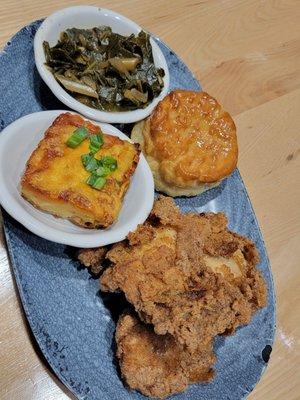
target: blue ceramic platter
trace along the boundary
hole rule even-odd
[[[28,231],[4,212],[4,226],[10,258],[23,306],[32,331],[40,347],[50,366],[62,382],[80,399],[109,400],[141,399],[146,398],[137,392],[130,392],[123,386],[116,364],[114,352],[114,331],[118,313],[122,307],[121,299],[114,295],[104,295],[99,292],[98,281],[92,278],[86,269],[82,269],[74,257],[74,249],[47,241],[36,236]],[[243,182],[237,169],[218,189],[214,189],[203,195],[188,199],[182,198],[177,199],[177,203],[183,211],[196,210],[224,211],[228,216],[231,229],[250,238],[256,243],[261,257],[260,268],[268,285],[268,305],[257,313],[249,325],[239,329],[235,335],[230,337],[220,337],[215,340],[215,350],[217,355],[216,378],[208,384],[191,385],[186,392],[172,397],[177,400],[221,400],[225,399],[239,400],[247,396],[259,379],[268,361],[272,346],[275,328],[275,301],[271,272],[263,240]],[[7,45],[0,56],[0,85],[1,89],[0,110],[0,130],[26,114],[43,110],[67,108],[58,101],[41,80],[34,65],[33,40],[35,33],[41,22],[37,21],[20,30]],[[180,88],[199,90],[200,86],[186,66],[168,47],[158,40],[159,45],[167,59],[171,78],[171,89]],[[120,126],[125,131],[129,127]]]

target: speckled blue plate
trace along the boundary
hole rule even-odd
[[[115,296],[104,296],[99,293],[98,281],[93,279],[86,270],[80,268],[79,263],[72,257],[73,249],[41,239],[28,231],[4,212],[4,225],[8,248],[20,295],[26,315],[39,346],[51,367],[63,383],[80,399],[108,400],[141,399],[145,397],[136,392],[130,392],[123,385],[116,366],[113,341],[116,317],[120,307],[119,298]],[[232,230],[252,238],[260,251],[261,261],[259,266],[268,285],[269,294],[267,307],[258,312],[248,326],[239,329],[235,335],[230,337],[220,337],[215,340],[215,348],[218,360],[216,364],[216,378],[209,384],[191,385],[186,393],[173,396],[178,400],[220,400],[224,399],[237,400],[245,398],[257,382],[266,366],[272,346],[275,328],[275,300],[271,273],[263,240],[245,188],[237,169],[218,189],[214,189],[203,195],[189,199],[181,198],[176,201],[183,211],[194,210],[224,211],[228,216]],[[0,57],[0,83],[1,87],[0,114],[0,130],[23,115],[42,110],[66,108],[52,94],[41,80],[35,68],[33,52],[33,38],[41,21],[37,21],[20,30],[7,45]],[[168,61],[171,79],[171,89],[175,88],[200,89],[199,84],[181,60],[168,48],[162,42],[158,42]]]

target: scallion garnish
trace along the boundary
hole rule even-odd
[[[89,146],[90,152],[94,154],[95,153],[100,149],[104,142],[103,140],[103,136],[102,134],[98,134],[96,135],[91,135],[90,138],[90,144]]]
[[[98,168],[99,166],[99,161],[95,158],[93,154],[83,154],[81,157],[82,163],[85,168],[88,172],[92,172]]]
[[[104,177],[98,176],[94,174],[92,174],[86,181],[86,183],[95,189],[100,190],[102,189],[106,182],[106,180]]]
[[[102,146],[104,142],[102,133],[94,135],[89,135],[88,129],[83,126],[76,129],[73,133],[69,138],[66,143],[70,147],[75,148],[84,140],[89,136],[90,142],[89,147],[90,153],[81,155],[81,160],[84,167],[91,174],[86,181],[86,183],[95,189],[100,190],[103,188],[106,183],[106,178],[109,174],[117,169],[117,161],[114,157],[110,156],[104,156],[99,159],[95,158],[95,154]]]
[[[93,172],[96,168],[97,170],[98,164],[98,162],[93,156],[89,161],[85,167],[85,169],[89,172]]]
[[[88,129],[83,126],[78,128],[73,132],[73,133],[68,139],[66,142],[66,144],[68,147],[75,148],[79,145],[87,138],[88,134]]]
[[[81,155],[81,160],[84,167],[88,164],[91,159],[92,157],[93,159],[93,155],[89,154],[85,154]]]
[[[104,176],[106,176],[111,172],[109,168],[105,166],[100,166],[93,172],[98,176],[106,177]]]
[[[102,165],[108,168],[112,172],[116,170],[117,168],[117,161],[114,157],[110,156],[103,156],[99,161],[101,164]]]

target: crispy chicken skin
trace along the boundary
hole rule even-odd
[[[82,165],[81,156],[89,152],[89,140],[84,140],[77,148],[69,148],[65,143],[77,127],[85,126],[91,135],[100,133],[99,127],[77,115],[69,113],[63,113],[57,117],[45,133],[44,137],[33,152],[28,160],[24,174],[21,181],[21,190],[22,196],[37,208],[50,213],[58,217],[65,218],[80,226],[87,228],[105,228],[113,224],[117,218],[121,208],[124,196],[130,183],[130,179],[136,168],[139,158],[140,151],[136,145],[112,135],[103,134],[104,144],[95,155],[98,159],[104,156],[112,156],[117,159],[118,168],[108,176],[105,186],[100,190],[96,190],[87,185],[86,181],[90,174]]]
[[[127,236],[127,239],[104,250],[106,260],[110,265],[100,277],[101,290],[111,292],[122,291],[128,300],[134,307],[140,319],[131,313],[120,317],[116,332],[117,353],[123,378],[130,388],[138,390],[148,396],[162,398],[185,390],[188,384],[212,379],[214,373],[212,368],[215,360],[212,347],[214,337],[219,334],[232,334],[238,326],[249,323],[254,313],[266,304],[266,285],[257,266],[259,259],[256,248],[250,240],[228,230],[226,216],[221,213],[181,214],[171,198],[161,197],[154,204],[152,211],[147,221]],[[90,253],[88,258],[81,258],[88,267],[94,259]],[[88,252],[98,252],[99,248]]]
[[[209,93],[184,90],[175,90],[170,93],[157,105],[152,114],[146,121],[139,122],[134,126],[131,136],[134,142],[139,143],[153,173],[156,189],[171,196],[193,196],[218,185],[222,179],[230,174],[237,165],[238,153],[238,148],[235,123],[232,118]]]
[[[146,325],[139,321],[138,318],[131,314],[125,314],[120,317],[116,331],[117,355],[120,365],[122,376],[130,388],[137,390],[147,396],[159,398],[163,398],[175,393],[184,391],[189,383],[193,383],[210,380],[213,376],[212,366],[215,360],[212,348],[212,341],[205,347],[200,349],[192,355],[178,344],[171,335],[159,335],[155,334],[151,326]]]
[[[103,268],[102,263],[104,261],[107,250],[106,247],[95,248],[88,248],[80,249],[78,253],[78,259],[85,267],[89,268],[92,273],[92,274],[97,275],[101,272]]]
[[[128,239],[113,246],[106,256],[113,265],[105,270],[100,280],[102,291],[123,291],[127,299],[135,308],[142,320],[154,326],[155,333],[162,335],[171,334],[179,344],[187,347],[190,352],[196,351],[200,341],[203,345],[208,344],[215,335],[233,333],[238,326],[249,323],[254,312],[266,304],[266,285],[256,266],[259,260],[257,251],[253,243],[248,239],[229,231],[226,226],[227,222],[225,215],[209,213],[205,214],[182,214],[170,198],[162,197],[156,202],[148,220],[133,233],[129,234]]]

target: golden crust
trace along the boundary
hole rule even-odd
[[[132,134],[132,139],[140,144],[154,174],[156,188],[172,196],[181,195],[195,195],[217,185],[221,180],[232,172],[237,164],[238,150],[235,124],[230,115],[222,109],[218,102],[205,92],[196,92],[180,90],[175,90],[165,97],[157,106],[151,116],[145,122],[135,127]]]
[[[123,314],[119,319],[116,331],[117,354],[120,364],[121,373],[129,386],[133,389],[138,390],[147,396],[159,398],[164,398],[172,394],[184,391],[189,383],[208,381],[213,378],[214,373],[212,367],[215,361],[212,345],[212,340],[203,348],[192,354],[178,344],[171,335],[159,335],[155,334],[151,326],[148,326],[139,321],[133,314]]]
[[[115,221],[121,208],[123,198],[129,185],[131,176],[134,172],[139,159],[139,149],[135,145],[111,135],[104,134],[104,144],[95,156],[99,158],[104,155],[110,155],[116,158],[118,162],[118,168],[108,177],[105,186],[99,191],[92,188],[85,183],[89,175],[82,165],[81,155],[89,152],[89,143],[87,139],[74,149],[67,147],[65,142],[77,127],[85,125],[93,135],[99,132],[99,128],[77,115],[67,113],[59,115],[47,130],[44,137],[31,155],[26,165],[26,169],[21,181],[21,191],[24,198],[38,208],[59,217],[66,218],[78,225],[90,228],[108,227]]]
[[[248,239],[228,230],[225,214],[204,213],[200,214],[192,213],[182,214],[170,198],[162,197],[157,200],[147,221],[134,232],[130,234],[126,240],[112,246],[106,255],[111,264],[100,277],[101,291],[122,291],[138,313],[140,318],[145,322],[153,325],[155,333],[161,335],[170,334],[179,343],[193,353],[198,349],[200,344],[204,346],[216,335],[234,333],[237,327],[249,323],[254,313],[266,304],[267,296],[266,284],[257,266],[259,260],[259,256],[254,244]]]
[[[126,239],[110,247],[105,255],[108,265],[100,279],[101,290],[112,292],[122,291],[128,301],[132,304],[140,319],[132,313],[120,316],[116,331],[117,356],[119,361],[122,376],[130,388],[141,391],[144,395],[161,398],[185,390],[188,384],[211,379],[213,375],[212,367],[215,360],[212,347],[214,337],[219,334],[232,335],[238,327],[249,323],[254,313],[267,304],[267,287],[257,265],[260,257],[252,241],[227,229],[227,217],[222,213],[192,213],[182,214],[171,198],[161,196],[155,203],[147,220],[128,235]],[[80,259],[87,267],[94,258],[91,253],[88,259]],[[99,249],[92,249],[96,257]]]

